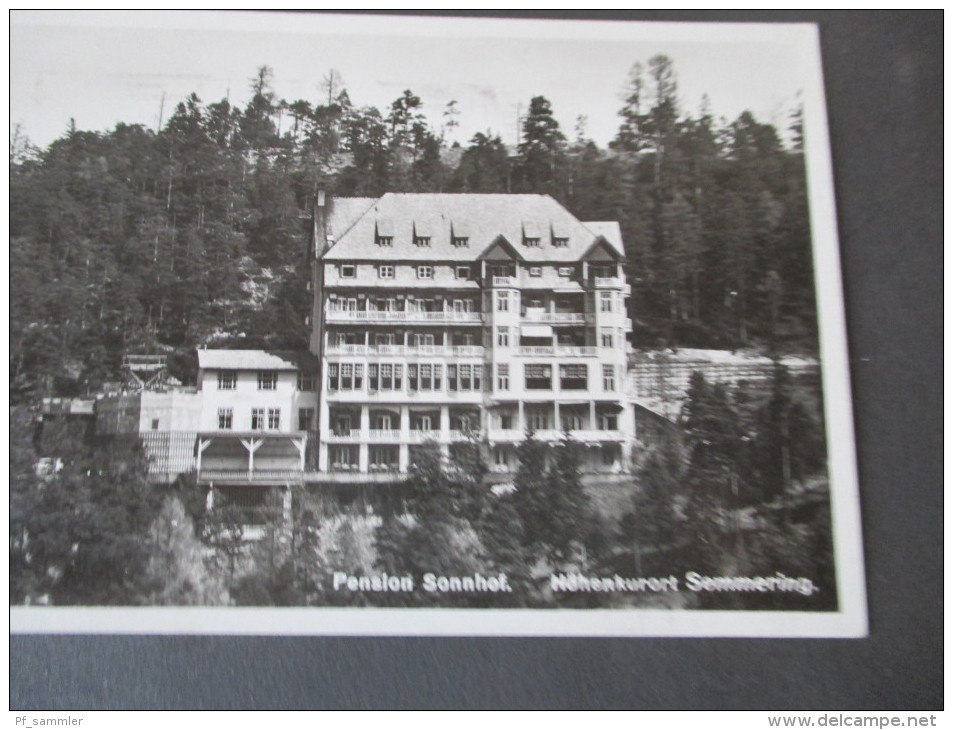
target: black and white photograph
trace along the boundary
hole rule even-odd
[[[867,613],[845,323],[827,120],[817,28],[808,24],[715,24],[184,11],[12,11],[10,30],[10,607],[14,633],[76,633],[541,636],[864,637]]]

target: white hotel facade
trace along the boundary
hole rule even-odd
[[[309,435],[315,455],[315,482],[388,481],[407,471],[415,444],[436,443],[445,454],[461,441],[475,438],[485,445],[492,472],[505,473],[516,469],[515,447],[530,431],[540,440],[557,441],[566,435],[586,446],[584,471],[623,472],[628,465],[635,427],[631,406],[625,394],[626,336],[632,329],[624,301],[630,292],[623,273],[624,251],[617,222],[581,222],[549,196],[496,194],[387,194],[380,198],[317,199],[311,285],[313,296],[311,350],[321,370],[315,393],[316,427]]]

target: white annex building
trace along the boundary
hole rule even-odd
[[[407,470],[413,445],[434,441],[447,453],[455,442],[476,437],[485,443],[493,472],[515,470],[515,446],[531,430],[538,439],[553,441],[568,436],[588,447],[584,470],[616,473],[626,468],[636,425],[624,390],[627,334],[631,329],[624,300],[630,292],[623,273],[624,250],[617,222],[581,222],[549,196],[498,194],[387,194],[380,198],[325,199],[320,193],[316,208],[312,282],[313,300],[311,350],[322,366],[317,396],[317,471],[335,481],[353,477],[382,480]]]

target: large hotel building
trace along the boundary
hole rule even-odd
[[[633,413],[624,391],[627,334],[631,329],[624,300],[630,292],[623,273],[624,250],[617,222],[581,222],[549,196],[498,194],[390,194],[377,198],[317,198],[312,279],[311,350],[321,367],[316,406],[316,470],[333,482],[354,474],[381,481],[408,470],[414,445],[434,441],[446,454],[461,440],[476,438],[486,445],[491,472],[508,472],[516,468],[515,447],[531,431],[537,439],[552,441],[568,436],[586,446],[584,471],[619,472],[626,468],[634,435]]]
[[[618,473],[627,469],[635,433],[632,405],[625,390],[628,331],[623,247],[617,222],[581,222],[549,196],[496,194],[387,194],[378,199],[325,197],[317,195],[310,257],[312,306],[310,352],[199,349],[196,388],[161,386],[164,358],[130,357],[131,388],[96,401],[96,430],[103,434],[138,432],[151,459],[151,479],[165,484],[194,469],[201,484],[216,487],[221,497],[249,507],[265,501],[270,487],[391,482],[407,473],[417,446],[433,443],[448,456],[459,443],[478,440],[495,478],[505,481],[516,468],[516,446],[530,433],[550,443],[568,437],[582,445],[584,472]]]

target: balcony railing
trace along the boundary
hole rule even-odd
[[[361,431],[359,430],[349,430],[345,431],[337,430],[330,433],[328,440],[333,443],[355,443],[360,441]]]
[[[252,470],[242,469],[202,469],[199,475],[199,481],[224,482],[235,482],[259,484],[272,483],[281,483],[300,480],[303,474],[302,470],[276,469],[256,469]]]
[[[371,442],[391,442],[400,440],[401,431],[396,429],[372,429],[368,431],[368,440]]]
[[[507,276],[492,276],[491,281],[493,287],[510,287],[517,288],[519,285],[517,277]]]
[[[327,310],[326,315],[327,322],[397,322],[420,323],[482,323],[482,314],[478,312],[442,311],[390,311],[346,310]]]
[[[540,312],[528,311],[522,315],[522,322],[533,323],[558,324],[587,324],[591,319],[591,315],[587,315],[583,313],[551,312]]]
[[[596,288],[615,288],[623,286],[624,282],[620,277],[593,277],[593,283]]]
[[[539,356],[578,356],[593,357],[598,354],[597,348],[590,346],[575,346],[559,345],[557,346],[520,346],[518,349],[518,355]]]
[[[569,430],[569,436],[571,440],[582,442],[618,442],[625,440],[625,434],[621,431],[590,429]],[[528,435],[526,431],[514,429],[490,429],[487,439],[493,442],[520,442]],[[534,438],[541,441],[550,442],[562,441],[565,431],[554,429],[540,429],[533,433]]]
[[[481,346],[410,345],[376,345],[354,344],[333,344],[328,346],[328,354],[361,355],[431,355],[454,356],[475,356],[482,357],[485,349]]]

